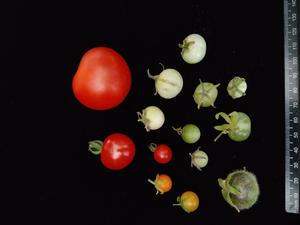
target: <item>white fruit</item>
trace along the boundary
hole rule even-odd
[[[201,35],[197,34],[190,34],[184,39],[182,44],[179,44],[179,47],[182,48],[181,54],[184,61],[190,64],[195,64],[201,61],[204,57],[206,53],[206,42],[204,38]]]

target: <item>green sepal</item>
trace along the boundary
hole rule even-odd
[[[234,111],[233,112],[229,114],[229,115],[231,119],[232,127],[236,127],[238,123],[239,116],[238,112]]]
[[[237,189],[231,186],[227,181],[227,179],[225,180],[219,178],[218,181],[219,186],[222,188],[221,191],[223,197],[225,201],[229,204],[239,212],[240,212],[239,208],[233,203],[230,197],[230,194],[239,195],[240,193]]]
[[[215,117],[217,120],[218,120],[220,116],[225,119],[225,120],[228,124],[232,124],[230,123],[232,122],[230,116],[223,112],[220,112],[216,114]]]
[[[229,129],[230,127],[230,125],[228,124],[222,124],[224,125],[220,125],[214,126],[214,129],[220,131],[224,131]]]
[[[94,141],[89,141],[88,144],[88,152],[89,150],[92,154],[97,155],[101,154],[103,142],[99,140],[92,140]]]

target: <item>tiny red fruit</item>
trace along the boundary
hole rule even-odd
[[[148,147],[153,153],[154,158],[156,162],[163,164],[165,164],[171,161],[173,154],[172,150],[169,146],[165,144],[161,144],[157,146],[155,143],[150,143]]]

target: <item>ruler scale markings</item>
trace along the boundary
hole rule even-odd
[[[299,103],[299,75],[298,44],[298,26],[299,0],[284,0],[284,41],[285,81],[285,210],[289,213],[299,213],[299,166],[299,154],[298,147],[300,143],[298,137],[300,133],[300,128],[298,123],[300,112],[298,107]]]

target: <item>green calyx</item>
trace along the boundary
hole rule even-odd
[[[163,192],[158,186],[157,184],[159,177],[159,173],[158,175],[157,173],[156,178],[154,181],[150,179],[146,180],[153,185],[154,185],[154,186],[156,189],[156,195],[160,194],[164,194],[164,190]]]
[[[141,114],[141,112],[137,112],[138,120],[136,121],[141,122],[144,124],[144,127],[148,133],[150,130],[149,126],[148,124],[150,123],[149,119],[146,118],[146,110],[144,109],[143,109]]]
[[[259,194],[259,188],[257,180],[254,174],[251,173],[244,168],[243,170],[238,170],[233,172],[229,174],[225,180],[219,178],[218,181],[219,186],[222,188],[221,191],[222,195],[226,202],[238,211],[251,208],[256,202],[258,198]]]
[[[158,145],[154,143],[150,143],[148,146],[149,150],[152,152],[154,152],[156,150],[157,146]]]
[[[237,127],[238,121],[238,112],[235,111],[227,115],[226,113],[222,112],[217,113],[215,116],[216,119],[218,120],[220,116],[228,123],[226,124],[214,126],[214,129],[220,131],[221,131],[219,135],[214,139],[215,143],[223,134],[228,134],[229,132]]]
[[[172,125],[172,129],[177,132],[178,135],[181,136],[183,132],[183,131],[182,127],[176,128],[173,126]]]
[[[92,140],[94,141],[89,141],[88,144],[88,152],[89,150],[92,154],[97,155],[101,154],[103,142],[99,140]]]

